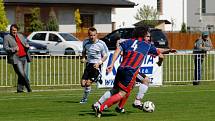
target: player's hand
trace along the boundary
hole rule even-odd
[[[81,61],[81,63],[85,63],[86,62],[85,58],[82,58]]]
[[[161,66],[163,61],[163,58],[159,57],[158,62],[157,61],[158,66]]]
[[[176,53],[178,51],[175,49],[170,49],[170,51],[168,52],[172,53]]]
[[[19,47],[17,45],[16,49],[17,53],[19,51]]]
[[[97,69],[98,69],[100,65],[101,64],[97,63],[96,64],[95,63],[93,67]]]
[[[109,73],[112,71],[113,67],[114,66],[109,65],[111,66],[108,66],[106,70],[108,74]]]
[[[158,66],[161,66],[162,64],[161,60],[160,62],[159,60],[157,63]]]
[[[25,48],[29,48],[30,46],[31,45],[27,44],[26,43]]]

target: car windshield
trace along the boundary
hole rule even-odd
[[[165,34],[160,31],[151,31],[151,36],[153,40],[160,40],[161,38],[166,40],[166,36],[164,35]]]
[[[74,37],[74,36],[69,33],[58,33],[67,41],[77,41],[78,39]]]
[[[3,44],[3,39],[4,38],[0,37],[0,44]]]

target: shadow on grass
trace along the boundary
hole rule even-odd
[[[63,103],[80,103],[77,101],[54,101],[52,102]]]
[[[117,116],[117,114],[115,113],[102,113],[102,117],[110,117]],[[87,113],[80,113],[79,116],[87,116],[92,115],[90,116],[95,116],[95,113],[93,112],[89,112]]]
[[[102,117],[111,117],[121,115],[129,115],[133,113],[134,113],[136,112],[130,111],[126,111],[126,113],[118,113],[114,111],[110,110],[104,110],[102,114]],[[95,116],[95,112],[94,114],[93,110],[88,111],[90,110],[81,110],[83,111],[78,111],[80,112],[79,116],[87,116],[92,115],[90,116]]]

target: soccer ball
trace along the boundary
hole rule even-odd
[[[147,101],[143,103],[143,111],[148,112],[154,112],[155,108],[155,104],[154,103],[150,101]]]

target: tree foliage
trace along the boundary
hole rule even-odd
[[[59,31],[59,26],[57,18],[54,10],[52,8],[49,14],[49,20],[48,20],[46,29],[49,31]]]
[[[76,28],[76,32],[80,32],[81,28],[81,23],[82,23],[79,9],[76,9],[74,15],[75,13],[75,18]]]
[[[31,32],[35,31],[39,31],[43,30],[43,24],[40,19],[40,8],[33,8],[32,10],[31,8],[31,13],[32,13],[30,21],[30,26],[28,31]]]
[[[186,33],[187,31],[186,26],[187,25],[183,22],[181,26],[181,31],[179,32]]]
[[[6,17],[5,8],[4,7],[3,0],[0,0],[0,31],[6,31],[6,29],[8,25],[8,19]]]
[[[134,16],[135,19],[141,21],[145,20],[144,21],[144,24],[152,26],[155,26],[157,23],[158,22],[153,20],[158,20],[159,18],[159,14],[156,9],[155,9],[152,7],[147,5],[143,5],[143,7],[141,7],[141,8],[137,10],[136,16]]]

